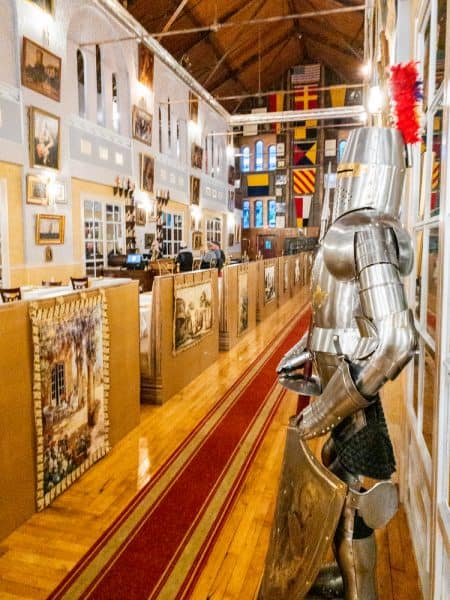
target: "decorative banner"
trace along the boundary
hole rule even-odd
[[[294,140],[303,140],[310,139],[315,140],[317,137],[317,120],[306,120],[308,121],[299,122],[298,126],[294,128]]]
[[[264,266],[264,281],[265,287],[264,300],[265,305],[276,298],[275,275],[275,265]]]
[[[318,96],[317,85],[313,86],[309,86],[295,89],[294,96],[294,110],[300,111],[301,110],[307,110],[317,108],[319,103],[318,100]]]
[[[248,329],[248,270],[244,271],[239,271],[238,276],[238,330],[237,334],[238,336]]]
[[[212,333],[213,327],[212,288],[211,281],[189,284],[184,284],[184,278],[182,278],[183,283],[180,285],[175,277],[174,282],[174,307],[173,330],[173,354],[175,355],[198,343],[206,336]]]
[[[294,66],[292,71],[291,78],[291,82],[293,86],[297,86],[303,84],[318,82],[320,81],[320,63],[317,64],[301,65]]]
[[[293,142],[293,166],[308,166],[316,164],[317,144],[315,141]]]
[[[316,168],[310,168],[308,169],[295,169],[292,171],[293,175],[293,188],[294,194],[313,194],[315,190]]]
[[[247,195],[250,197],[261,196],[265,196],[269,195],[269,173],[264,173],[262,174],[253,174],[247,175],[247,186],[248,190]]]
[[[37,445],[37,509],[41,510],[47,506],[90,466],[109,451],[108,433],[109,424],[107,406],[109,383],[109,340],[104,292],[72,300],[58,298],[58,302],[47,308],[42,308],[36,303],[30,304],[34,357],[33,390]]]
[[[341,107],[345,105],[346,91],[346,86],[342,86],[340,87],[334,87],[329,90],[331,103],[331,107]]]
[[[296,211],[296,223],[298,228],[300,228],[308,226],[309,218],[312,196],[304,196],[300,197],[295,197],[294,199]]]

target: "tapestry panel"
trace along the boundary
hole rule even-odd
[[[239,336],[248,329],[248,271],[240,271],[238,274],[238,330],[237,335]]]
[[[177,285],[176,280],[174,282],[174,307],[173,330],[173,354],[175,355],[198,343],[207,335],[212,334],[213,328],[212,285],[210,281]]]
[[[264,273],[265,291],[264,300],[265,305],[276,298],[275,275],[275,268],[274,264],[269,266],[265,266]]]
[[[37,439],[37,509],[41,510],[47,506],[91,465],[107,453],[109,449],[108,433],[109,427],[107,404],[109,387],[109,337],[106,312],[106,301],[103,291],[74,300],[59,299],[54,305],[41,307],[36,302],[30,305],[34,355],[33,376],[34,411]]]

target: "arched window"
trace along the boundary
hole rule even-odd
[[[162,114],[161,107],[159,107],[158,110],[158,132],[159,152],[161,153],[163,152],[162,135]]]
[[[249,172],[250,168],[250,150],[249,146],[243,146],[240,151],[241,155],[240,160],[240,168],[241,172]]]
[[[113,127],[115,131],[120,132],[120,120],[119,105],[118,94],[117,77],[114,72],[112,75],[112,115]]]
[[[78,89],[78,110],[79,116],[85,118],[86,116],[86,102],[85,79],[85,69],[84,56],[79,48],[77,51],[77,67]]]
[[[264,144],[262,140],[258,140],[255,144],[255,161],[254,163],[255,171],[262,171],[264,168]]]
[[[215,161],[215,143],[214,132],[211,132],[210,142],[211,148],[211,163],[210,161],[211,166],[211,170],[210,174],[213,178],[214,176],[215,168],[214,170]]]
[[[167,126],[168,144],[169,154],[170,152],[172,143],[171,124],[171,111],[170,98],[168,98],[167,101]]]
[[[180,145],[180,124],[179,120],[177,120],[176,125],[176,155],[179,160],[180,157],[181,148]]]
[[[96,48],[96,76],[97,98],[97,122],[102,125],[104,125],[104,118],[103,93],[102,78],[101,55],[101,50],[99,45],[97,43]]]
[[[273,144],[268,146],[268,170],[275,170],[276,168],[276,146],[277,145]]]
[[[347,140],[345,139],[343,139],[339,141],[338,148],[338,162],[340,162],[342,160],[343,154],[346,146]]]

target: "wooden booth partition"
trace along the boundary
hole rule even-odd
[[[222,290],[220,306],[220,329],[219,348],[223,351],[228,351],[237,343],[241,336],[246,334],[256,326],[257,280],[257,262],[248,262],[224,267],[222,274]]]
[[[200,374],[218,358],[219,346],[218,276],[216,269],[211,269],[158,277],[154,280],[152,293],[150,334],[148,338],[148,351],[145,358],[147,362],[141,370],[141,401],[162,404],[179,391]],[[141,364],[144,357],[141,349]]]
[[[34,411],[33,384],[33,343],[28,300],[0,305],[0,328],[2,343],[0,357],[0,379],[2,383],[0,390],[0,490],[0,540],[5,537],[36,512],[37,463],[37,440]],[[108,405],[109,421],[109,444],[113,445],[139,423],[140,414],[139,397],[139,345],[138,291],[136,283],[128,283],[106,289],[107,315],[109,334],[109,362],[110,368]],[[38,308],[55,305],[55,297],[34,302]],[[64,300],[77,299],[81,294],[64,295]],[[88,296],[97,290],[84,290],[83,294]],[[130,308],[124,312],[124,305]]]
[[[277,301],[279,290],[279,273],[278,275],[279,266],[277,258],[262,260],[257,261],[257,307],[256,318],[257,322],[262,321],[268,316],[277,310]]]
[[[278,258],[278,297],[277,299],[279,307],[283,305],[291,296],[291,281],[292,277],[291,266],[291,256],[283,256]]]

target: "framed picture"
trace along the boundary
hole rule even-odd
[[[146,211],[144,208],[140,207],[136,207],[136,225],[139,226],[145,226],[146,224]]]
[[[26,179],[27,183],[26,189],[27,189],[26,197],[26,201],[28,204],[43,205],[48,205],[48,187],[47,183],[37,176],[33,175],[27,175]]]
[[[39,166],[59,170],[59,164],[60,128],[60,118],[35,107],[30,107],[29,120],[30,166],[35,167]]]
[[[190,203],[193,205],[197,205],[197,207],[200,203],[199,201],[200,199],[200,179],[197,177],[191,175],[190,178]]]
[[[53,14],[53,0],[29,0],[31,3],[37,6],[43,10],[48,13]]]
[[[189,91],[189,118],[192,122],[197,123],[198,121],[198,110],[199,104],[198,97],[191,91]]]
[[[195,250],[201,250],[202,246],[202,233],[199,231],[194,231],[192,234],[192,249]]]
[[[144,154],[140,154],[141,190],[153,193],[154,177],[154,160],[151,156]]]
[[[145,233],[144,236],[144,247],[146,250],[150,250],[154,241],[155,241],[155,234],[153,233]]]
[[[146,45],[141,42],[138,47],[138,81],[147,87],[153,89],[154,65],[154,55]]]
[[[65,185],[63,182],[57,181],[52,184],[52,191],[55,203],[60,204],[67,204],[67,198],[66,194]]]
[[[42,47],[25,37],[24,36],[23,40],[21,77],[23,85],[56,101],[60,102],[61,72],[61,58],[51,53],[46,49]]]
[[[44,245],[53,244],[64,244],[65,217],[63,215],[45,214],[38,214],[36,217],[36,236],[35,238],[36,244]]]
[[[197,144],[193,143],[191,149],[191,166],[202,170],[203,149],[199,146]]]
[[[146,144],[151,145],[152,141],[152,115],[146,111],[142,109],[137,106],[133,106],[132,115],[132,134],[134,138]]]

